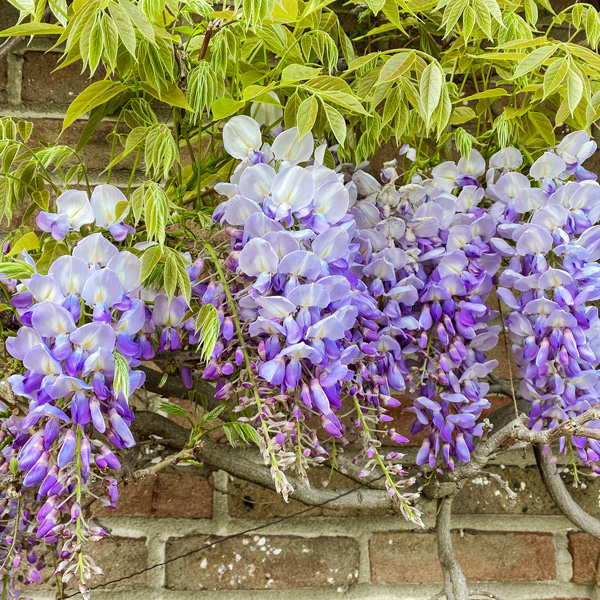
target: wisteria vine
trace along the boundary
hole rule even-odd
[[[550,429],[597,404],[599,395],[600,330],[596,302],[600,297],[600,186],[582,164],[597,149],[585,132],[572,132],[554,149],[540,156],[523,175],[523,157],[516,148],[504,148],[486,162],[478,151],[403,182],[398,161],[387,162],[378,179],[353,165],[339,164],[333,153],[296,129],[268,131],[275,138],[265,143],[258,121],[238,115],[223,130],[224,149],[239,162],[229,182],[215,187],[226,199],[215,208],[213,233],[192,256],[180,252],[184,273],[179,289],[165,280],[169,255],[133,226],[129,200],[113,185],[100,185],[91,193],[69,189],[56,199],[56,212],[41,212],[36,219],[44,239],[62,244],[66,251],[44,267],[25,250],[0,265],[16,331],[5,339],[7,380],[12,393],[28,406],[24,415],[0,404],[0,474],[7,483],[0,492],[0,573],[3,598],[22,598],[23,586],[38,583],[47,564],[63,584],[75,580],[84,598],[89,598],[88,578],[101,572],[85,548],[106,535],[82,510],[85,499],[95,496],[104,507],[116,507],[121,452],[135,445],[129,396],[145,383],[141,363],[182,350],[208,354],[199,376],[215,383],[215,398],[259,448],[279,490],[286,499],[292,490],[285,473],[293,470],[307,486],[309,467],[333,459],[338,449],[360,439],[362,476],[381,469],[390,495],[406,518],[420,524],[415,494],[407,489],[416,479],[401,466],[402,451],[382,452],[384,436],[400,445],[409,440],[394,429],[390,409],[401,407],[415,415],[411,436],[423,436],[416,462],[424,470],[456,469],[456,462],[467,463],[484,429],[482,415],[488,407],[489,376],[499,363],[486,357],[505,328],[513,344],[521,395],[530,402],[529,425],[533,430]],[[560,450],[600,475],[600,443],[583,437],[561,438]],[[192,388],[194,374],[187,363],[179,369],[185,385]],[[495,304],[497,296],[508,308],[504,322]],[[411,161],[412,149],[401,149],[402,160]],[[191,447],[203,433],[195,427]]]

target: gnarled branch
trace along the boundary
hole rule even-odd
[[[534,445],[534,452],[536,460],[542,479],[547,490],[556,505],[566,518],[579,528],[600,540],[600,521],[589,514],[580,507],[573,499],[559,475],[555,473],[555,469],[550,463],[547,456],[542,453],[542,449],[539,445]]]
[[[206,438],[193,449],[195,459],[216,470],[222,470],[236,477],[268,489],[275,491],[275,484],[268,468],[253,461],[248,453],[218,444]],[[388,493],[384,491],[360,488],[340,498],[339,492],[315,488],[308,489],[296,478],[288,476],[288,480],[294,489],[293,498],[307,505],[314,506],[326,503],[329,510],[346,510],[359,508],[367,510],[393,509],[394,505]],[[140,410],[132,424],[132,432],[137,440],[146,439],[153,434],[168,441],[169,446],[183,451],[189,439],[189,431],[159,414]],[[180,455],[173,455],[177,458],[166,459],[173,464]]]
[[[438,500],[438,510],[436,524],[438,555],[444,578],[444,590],[447,600],[469,600],[470,594],[466,579],[461,567],[456,558],[453,547],[451,537],[451,516],[453,496],[449,496]]]

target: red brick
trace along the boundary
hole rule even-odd
[[[24,53],[21,98],[25,101],[46,102],[64,104],[70,104],[75,98],[80,93],[93,82],[103,79],[104,75],[103,68],[99,68],[93,77],[89,79],[89,71],[81,73],[81,62],[76,62],[64,68],[56,70],[59,65],[58,59],[62,56],[57,52],[50,52],[28,51]]]
[[[597,576],[597,569],[600,552],[600,540],[588,534],[580,532],[569,532],[568,537],[568,546],[573,562],[573,574],[572,581],[575,583],[583,583],[596,582]]]
[[[553,579],[555,575],[554,546],[551,534],[515,532],[476,532],[468,531],[463,534],[453,533],[453,542],[457,557],[468,579],[474,581],[537,581]],[[398,532],[394,533],[380,533],[373,535],[369,542],[372,580],[376,582],[395,583],[413,582],[418,583],[429,583],[442,581],[441,569],[437,560],[437,549],[435,533]]]
[[[357,542],[351,538],[333,537],[306,538],[290,536],[267,536],[256,535],[229,539],[215,546],[195,553],[188,557],[177,560],[167,565],[166,581],[168,589],[185,590],[282,589],[345,585],[356,582],[358,575],[359,551]],[[166,558],[170,559],[197,549],[220,538],[203,536],[192,536],[184,538],[172,538],[167,542]]]
[[[94,510],[97,515],[110,516],[119,516],[204,519],[211,518],[213,502],[212,482],[205,478],[191,474],[178,472],[172,473],[163,472],[155,476],[148,476],[140,483],[119,486],[119,497],[117,510],[103,509],[99,507]]]

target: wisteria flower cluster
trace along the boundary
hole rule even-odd
[[[304,478],[308,458],[320,462],[329,456],[317,434],[303,425],[317,415],[326,434],[346,441],[347,426],[339,418],[345,399],[358,411],[357,420],[389,421],[388,408],[400,405],[390,394],[386,379],[378,374],[375,365],[381,340],[379,322],[383,316],[374,297],[352,271],[355,252],[357,227],[349,208],[356,198],[356,185],[323,164],[325,146],[315,149],[310,133],[299,139],[296,128],[279,133],[271,145],[263,144],[258,123],[248,117],[237,117],[228,123],[223,132],[225,148],[235,157],[242,160],[230,182],[216,188],[230,199],[218,206],[213,217],[224,225],[232,243],[226,266],[238,276],[227,284],[234,303],[227,302],[224,287],[200,289],[203,303],[210,302],[223,312],[222,340],[202,376],[217,380],[217,394],[224,398],[235,397],[240,410],[255,405],[266,463],[278,456],[272,470],[280,491],[286,496],[289,489],[281,471],[281,465],[295,465]],[[370,462],[387,460],[390,471],[403,476],[402,468],[395,462],[401,455],[379,457],[375,438],[365,437],[366,451]],[[390,484],[390,494],[398,498],[403,509],[415,519],[419,517],[395,484]],[[243,392],[248,385],[255,394]]]
[[[119,469],[121,463],[114,452],[136,445],[129,426],[135,416],[128,404],[128,395],[144,383],[145,373],[135,367],[155,356],[155,349],[148,339],[160,331],[157,345],[175,347],[178,336],[170,325],[180,325],[175,320],[181,306],[186,313],[187,304],[179,298],[168,299],[164,294],[151,294],[140,286],[141,263],[139,257],[125,249],[121,251],[100,232],[85,236],[73,245],[71,254],[58,257],[44,274],[37,272],[35,263],[26,252],[22,258],[32,271],[31,277],[4,282],[15,291],[10,299],[20,326],[15,337],[6,338],[6,350],[25,370],[7,378],[13,393],[27,401],[29,412],[22,420],[10,415],[3,404],[2,435],[4,439],[1,471],[14,470],[22,475],[22,494],[31,504],[26,510],[8,493],[3,493],[3,535],[10,550],[3,558],[3,567],[10,573],[27,564],[26,575],[18,574],[25,584],[40,579],[34,541],[56,546],[57,572],[65,583],[76,577],[82,594],[87,595],[86,579],[101,571],[81,547],[84,542],[98,540],[106,534],[102,529],[87,522],[81,510],[83,491],[93,489],[102,506],[113,509],[118,496],[117,481],[111,472]],[[68,191],[56,200],[60,211],[79,202],[80,213],[88,214],[92,205],[84,192]],[[113,206],[124,196],[117,188],[107,185],[97,187],[92,195]],[[18,534],[23,544],[12,544]],[[107,443],[97,442],[99,436]]]
[[[258,121],[237,115],[223,128],[223,148],[239,162],[230,180],[215,187],[224,198],[214,211],[215,233],[194,256],[180,253],[186,282],[178,296],[159,279],[141,281],[143,260],[154,244],[131,225],[128,199],[114,185],[97,186],[91,194],[71,189],[56,198],[56,213],[42,212],[36,220],[43,237],[61,243],[67,251],[44,269],[25,250],[18,255],[23,273],[11,279],[10,262],[2,263],[17,331],[4,342],[11,360],[7,381],[14,395],[27,405],[27,415],[12,414],[7,406],[0,406],[0,474],[14,483],[0,491],[0,573],[9,581],[7,598],[20,597],[20,586],[39,582],[49,547],[53,550],[57,573],[65,583],[75,578],[85,598],[89,576],[100,573],[84,546],[107,535],[82,510],[83,499],[93,493],[106,508],[116,506],[121,453],[135,445],[129,395],[144,384],[143,362],[185,350],[188,357],[212,336],[208,359],[199,369],[200,377],[215,382],[215,396],[241,425],[252,430],[277,488],[287,498],[292,489],[285,472],[294,471],[308,486],[308,467],[337,457],[332,453],[358,439],[363,477],[379,468],[393,500],[408,519],[421,523],[410,486],[416,479],[402,468],[402,451],[383,452],[385,437],[399,445],[409,441],[391,425],[397,407],[415,415],[410,435],[421,441],[416,461],[422,471],[467,464],[483,429],[490,375],[499,364],[488,356],[504,330],[511,338],[522,396],[530,402],[529,426],[535,430],[551,428],[597,404],[599,395],[600,329],[596,302],[600,297],[600,186],[582,164],[596,150],[587,133],[575,131],[533,163],[525,176],[521,152],[506,147],[486,161],[478,151],[403,182],[397,160],[386,164],[379,178],[351,165],[340,165],[324,145],[316,148],[310,133],[300,138],[297,129],[272,128],[266,144]],[[600,475],[600,444],[593,439],[562,438],[560,448]],[[179,370],[185,385],[192,387],[194,374],[188,361]],[[411,160],[413,149],[402,147],[401,160]],[[214,315],[215,329],[209,334],[206,315]]]

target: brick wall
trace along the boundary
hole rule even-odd
[[[282,522],[278,521],[305,508],[297,502],[284,503],[278,495],[219,472],[207,479],[194,468],[180,468],[122,489],[119,511],[94,510],[99,522],[113,533],[111,538],[89,549],[108,574],[96,583],[121,578],[203,547],[209,543],[240,532],[269,526],[124,580],[94,594],[103,600],[280,599],[315,600],[337,598],[386,599],[429,599],[442,589],[433,531],[435,504],[424,502],[426,530],[417,531],[392,513],[364,514],[359,505],[345,515],[323,507]],[[456,500],[453,521],[456,551],[468,577],[478,587],[507,600],[594,599],[600,543],[577,530],[557,512],[543,488],[530,454],[510,453],[491,469],[503,477],[517,494],[516,500],[509,500],[493,479],[483,476],[467,483]],[[48,45],[37,39],[28,48],[19,47],[0,63],[0,113],[30,118],[50,139],[57,135],[66,106],[87,83],[76,65],[51,74],[59,54],[44,52]],[[108,125],[102,125],[85,152],[86,162],[97,174],[108,164]],[[350,482],[323,469],[312,473],[313,484],[344,491]],[[598,485],[591,484],[587,489],[574,490],[575,499],[587,510],[598,516]],[[14,13],[4,4],[0,11],[0,29],[15,23]],[[36,600],[49,600],[55,597],[51,582],[33,593]],[[75,143],[84,123],[77,124],[64,134],[61,143]],[[117,183],[127,178],[116,170],[112,179]],[[407,419],[401,419],[400,430],[408,427]],[[496,358],[506,364],[502,354]]]

